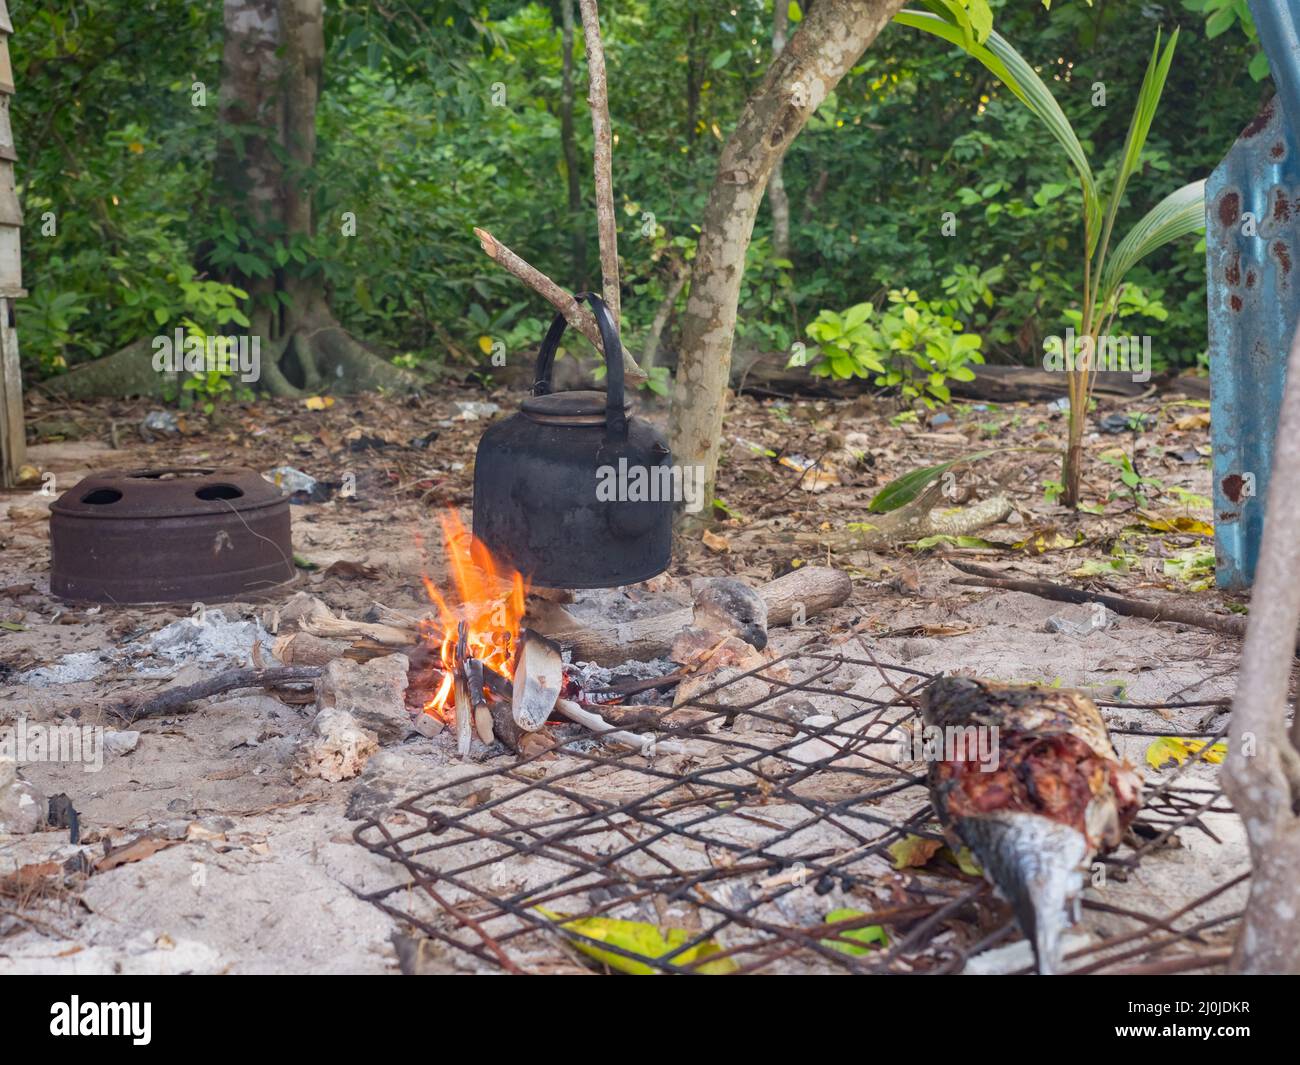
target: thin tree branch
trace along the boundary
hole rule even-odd
[[[602,343],[595,319],[591,312],[574,300],[573,295],[497,239],[485,229],[475,228],[474,232],[486,254],[498,264],[548,301],[580,332],[601,351]],[[625,374],[630,381],[646,381],[647,375],[624,346]]]
[[[621,326],[621,306],[617,241],[617,224],[612,186],[612,130],[609,113],[607,81],[604,52],[600,34],[597,0],[579,0],[584,33],[589,81],[588,98],[592,121],[594,150],[594,180],[596,199],[603,296],[616,326]]]

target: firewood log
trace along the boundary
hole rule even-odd
[[[549,602],[535,602],[530,605],[532,627],[556,640],[577,658],[608,665],[630,660],[650,660],[667,654],[678,632],[693,622],[693,608],[685,608],[616,625],[605,624],[598,627],[585,623],[557,604]],[[845,602],[851,594],[852,582],[846,573],[825,567],[805,566],[770,582],[757,589],[767,607],[768,627],[787,625],[793,620],[803,621]]]

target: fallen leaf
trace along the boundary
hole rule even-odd
[[[33,863],[22,866],[10,873],[0,877],[0,895],[18,896],[43,883],[47,878],[58,875],[62,870],[62,864],[52,861],[37,863]]]
[[[702,541],[707,548],[717,553],[725,553],[730,551],[731,544],[729,539],[724,536],[716,534],[709,530],[705,530],[702,534]]]
[[[1078,546],[1084,542],[1084,534],[1080,531],[1072,538],[1065,535],[1053,526],[1035,530],[1024,539],[1012,545],[1014,549],[1039,554],[1052,550],[1067,550]]]
[[[915,835],[909,835],[891,845],[886,849],[894,863],[894,868],[898,870],[924,867],[945,846],[941,840],[922,837]]]
[[[1213,586],[1215,579],[1215,552],[1212,546],[1192,548],[1177,552],[1171,557],[1164,560],[1163,571],[1166,576],[1174,577],[1187,583],[1191,591],[1204,591]]]
[[[940,853],[940,856],[950,861],[964,873],[973,876],[983,876],[983,870],[975,860],[970,848],[962,845],[956,852],[949,847],[944,847]]]
[[[942,544],[963,548],[970,548],[996,550],[1004,549],[1007,545],[995,543],[986,539],[966,535],[956,536],[949,534],[938,534],[917,540],[912,546],[914,550],[919,552],[929,550]]]
[[[870,945],[875,944],[881,947],[887,947],[889,942],[887,933],[881,925],[873,924],[845,929],[837,933],[836,938],[821,939],[821,945],[844,954],[859,956],[870,953]],[[866,916],[865,912],[853,909],[842,908],[834,910],[827,914],[824,920],[828,927],[857,920]],[[853,943],[845,942],[852,939]]]
[[[338,560],[331,564],[324,572],[324,576],[331,576],[347,580],[371,580],[380,576],[377,568],[359,562],[344,560]]]
[[[304,405],[306,409],[314,411],[324,410],[332,407],[335,401],[333,397],[310,396],[304,399]]]
[[[1137,561],[1133,556],[1123,555],[1116,555],[1100,559],[1092,559],[1085,561],[1082,565],[1071,571],[1070,575],[1077,577],[1102,576],[1129,573],[1133,564]]]
[[[578,950],[618,971],[634,975],[652,975],[662,971],[653,966],[617,952],[604,949],[589,941],[593,940],[648,959],[661,959],[697,937],[699,933],[683,928],[660,928],[644,922],[602,917],[567,918],[563,915],[537,906],[536,910],[557,924],[561,929],[577,933],[571,942]],[[739,969],[737,963],[729,957],[710,962],[703,960],[723,950],[716,940],[709,939],[672,955],[668,964],[689,968],[691,972],[707,975],[724,975]]]
[[[1173,426],[1175,430],[1184,431],[1208,428],[1211,424],[1211,416],[1209,412],[1202,412],[1188,415],[1176,420]]]
[[[1187,515],[1164,516],[1138,512],[1141,526],[1154,531],[1161,532],[1192,534],[1213,538],[1215,529],[1210,523]]]
[[[141,836],[127,844],[111,850],[96,861],[93,868],[96,873],[105,872],[124,864],[140,861],[162,850],[177,845],[181,840],[167,840],[149,836]]]
[[[964,464],[980,460],[1001,453],[993,450],[984,450],[935,465],[910,471],[885,485],[870,501],[867,508],[870,513],[884,513],[897,509],[916,498],[933,480],[949,470]]]
[[[1157,770],[1172,761],[1180,765],[1184,764],[1188,758],[1199,754],[1206,746],[1206,741],[1166,736],[1154,740],[1147,748],[1145,755],[1146,763]],[[1220,741],[1203,754],[1202,760],[1210,764],[1221,764],[1228,751],[1227,743]]]

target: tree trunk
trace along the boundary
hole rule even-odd
[[[676,463],[704,466],[709,494],[715,481],[730,360],[745,255],[771,171],[797,133],[906,0],[818,0],[747,103],[724,148],[705,212],[692,277],[692,288],[683,320],[683,340],[674,393],[672,447]]]
[[[307,181],[315,162],[316,136],[315,122],[324,53],[322,0],[225,0],[221,87],[219,96],[220,134],[214,166],[212,200],[214,211],[227,211],[254,236],[237,250],[266,262],[274,261],[274,244],[289,245],[313,236],[312,190]],[[223,261],[211,262],[212,248],[206,250],[208,272],[249,292],[249,335],[260,338],[260,391],[287,397],[324,389],[341,392],[370,388],[408,389],[415,386],[413,377],[365,349],[342,328],[331,313],[321,270],[306,275],[293,259],[262,277]],[[163,394],[169,380],[152,369],[153,348],[147,338],[49,383],[50,390],[71,396],[106,394]]]
[[[1232,964],[1234,971],[1253,974],[1300,974],[1300,723],[1293,724],[1289,736],[1286,725],[1288,691],[1300,614],[1300,490],[1300,332],[1298,326],[1292,344],[1276,441],[1261,552],[1231,719],[1229,749],[1222,775],[1225,790],[1245,825],[1253,864],[1250,894]]]

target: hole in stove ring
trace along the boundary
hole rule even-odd
[[[82,497],[81,503],[92,505],[106,505],[115,503],[123,499],[123,493],[117,489],[102,487],[93,490]]]
[[[195,494],[198,499],[206,501],[220,501],[238,499],[245,494],[240,488],[229,484],[220,483],[208,485],[196,490]]]

